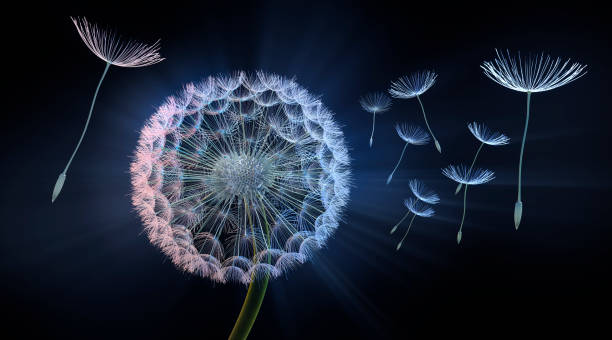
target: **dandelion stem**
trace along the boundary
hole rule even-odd
[[[93,110],[99,90],[107,72],[111,64],[107,63],[103,73],[100,79],[93,98],[86,123],[80,138],[75,149],[68,162],[63,172],[65,175],[69,167],[80,146],[88,127]]]
[[[419,96],[417,95],[416,97],[421,107],[425,122],[428,129],[434,141],[434,143],[438,151],[441,153],[441,147],[439,143],[429,125],[428,122],[424,108],[423,104]]]
[[[522,176],[522,164],[525,144],[530,114],[530,104],[531,92],[527,92],[527,105],[525,125],[523,135],[521,146],[520,156],[519,161],[518,184],[518,190],[517,201],[515,205],[514,218],[515,223],[515,227],[517,230],[521,220],[522,214],[521,186]]]
[[[408,234],[411,228],[412,224],[414,220],[417,215],[415,213],[412,218],[408,227],[405,233],[400,242],[399,242],[397,247],[396,250],[398,250],[400,249],[402,245],[404,240]]]
[[[472,169],[479,154],[484,144],[485,143],[481,143],[475,155],[470,167],[468,171],[468,174],[470,174]],[[461,183],[459,183],[456,190],[455,194],[457,194],[461,189],[463,184]]]
[[[375,122],[376,112],[374,112],[373,115],[373,122],[371,135],[369,143],[369,146],[372,147],[373,141],[374,132],[375,126]]]
[[[468,186],[466,183],[464,190],[463,207],[463,211],[462,218],[459,230],[459,233],[462,233],[462,229],[464,222],[466,211],[466,199]]]
[[[463,226],[466,213],[466,199],[468,186],[469,185],[465,184],[464,192],[463,205],[463,211],[462,218],[458,234],[458,239],[457,237],[458,243],[461,241],[462,229]],[[478,155],[482,148],[484,144],[485,143],[481,143],[476,153],[472,163],[467,173],[470,174]]]
[[[96,90],[93,97],[89,112],[83,131],[77,144],[64,170],[60,175],[55,185],[53,194],[52,198],[52,202],[55,200],[61,191],[68,169],[81,144],[88,127],[91,117],[96,100],[99,90],[111,63],[107,62],[105,68],[97,86]]]
[[[531,92],[527,92],[527,105],[526,118],[522,141],[519,162],[518,187],[518,197],[517,201],[521,203],[521,190],[522,170],[522,165],[525,143],[527,133],[530,114],[530,102]]]
[[[252,278],[252,279],[244,302],[240,313],[232,331],[229,337],[230,340],[242,340],[247,338],[255,321],[264,298],[269,280],[269,276],[267,275],[260,279],[256,279],[254,272]]]
[[[390,234],[393,234],[401,223],[408,217],[411,212],[410,209],[395,226],[394,226],[390,232]]]
[[[247,338],[255,321],[264,298],[269,280],[269,274],[264,274],[261,278],[257,276],[257,272],[253,271],[248,291],[241,310],[237,320],[228,339],[231,340],[243,340]],[[266,246],[269,247],[269,227],[264,208],[263,213],[267,238],[266,239]],[[253,241],[253,254],[257,254],[257,248],[255,238]],[[253,224],[249,214],[248,213],[251,225],[251,229],[253,233]],[[271,262],[269,253],[267,259],[267,263]],[[245,201],[245,209],[248,212],[246,205],[246,198]],[[259,201],[263,204],[260,197]]]
[[[395,167],[392,172],[389,176],[386,182],[386,184],[389,184],[392,179],[393,176],[395,171],[396,171],[401,162],[406,149],[409,144],[407,143],[406,143],[403,149],[400,157]]]

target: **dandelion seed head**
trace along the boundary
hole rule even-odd
[[[411,197],[404,200],[404,204],[409,211],[418,216],[427,218],[432,216],[435,214],[435,210],[422,201]]]
[[[433,86],[438,75],[430,71],[420,71],[414,73],[409,76],[405,76],[401,77],[397,80],[392,82],[389,90],[388,91],[393,98],[406,99],[413,98],[422,94],[428,90],[429,88]]]
[[[332,114],[323,104],[291,79],[259,72],[254,75],[239,72],[229,76],[210,77],[200,84],[186,87],[180,97],[170,97],[153,115],[143,128],[130,169],[132,180],[132,201],[141,218],[149,240],[166,254],[178,268],[217,282],[237,282],[247,284],[254,278],[264,276],[277,277],[304,262],[333,235],[348,199],[350,182],[349,157],[342,132],[335,123]]]
[[[417,179],[411,179],[409,182],[409,186],[413,194],[420,200],[426,203],[431,204],[438,204],[440,200],[438,195],[427,187],[425,185],[423,182]]]
[[[378,114],[389,110],[392,104],[391,100],[388,96],[381,92],[376,92],[374,93],[369,93],[362,97],[359,101],[362,108],[366,111],[370,113]]]
[[[493,171],[479,168],[480,169],[470,169],[466,166],[462,165],[457,166],[451,165],[446,168],[442,169],[442,173],[447,177],[456,182],[466,185],[477,185],[487,183],[495,178]]]
[[[431,139],[429,134],[425,130],[418,126],[413,125],[409,125],[405,123],[399,124],[399,123],[395,125],[396,131],[401,139],[410,144],[415,145],[424,145],[428,143]]]
[[[560,58],[552,58],[548,55],[541,54],[522,58],[519,52],[514,58],[507,49],[505,54],[496,50],[497,57],[492,61],[485,61],[481,66],[486,76],[498,84],[510,89],[521,92],[542,92],[551,90],[565,85],[581,77],[586,74],[586,66],[575,62],[571,64],[570,59],[564,61]]]
[[[509,143],[510,139],[505,135],[499,132],[495,132],[491,130],[483,124],[474,122],[468,124],[468,129],[474,136],[477,139],[481,142],[489,145],[496,146],[505,145]]]
[[[103,30],[96,25],[89,22],[84,18],[72,17],[71,18],[81,38],[88,48],[97,56],[101,59],[110,64],[122,67],[142,67],[152,65],[160,62],[165,59],[159,55],[160,46],[158,39],[154,44],[149,45],[135,41],[122,41],[117,37],[115,33]]]

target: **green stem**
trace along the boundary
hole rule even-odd
[[[518,185],[518,197],[517,202],[522,202],[521,199],[521,191],[522,169],[522,165],[525,143],[527,133],[530,114],[530,102],[531,92],[527,92],[527,105],[526,118],[521,147],[519,162]]]
[[[372,147],[373,141],[374,132],[375,128],[375,118],[376,114],[374,111],[373,116],[373,122],[371,135],[369,143],[369,146]]]
[[[462,231],[462,227],[464,223],[464,220],[466,212],[466,198],[468,186],[469,185],[465,184],[464,192],[463,207],[463,211],[462,218],[459,230],[460,234]],[[484,144],[482,142],[476,153],[472,163],[468,171],[468,175],[470,174],[472,170],[478,155],[482,148]]]
[[[415,214],[414,214],[406,231],[400,242],[398,244],[396,250],[398,250],[400,249],[402,245],[404,240],[408,234],[410,230],[414,220],[417,215]]]
[[[264,298],[269,280],[269,276],[267,273],[263,278],[258,279],[255,272],[253,272],[247,294],[237,320],[228,339],[233,340],[243,340],[247,338],[259,312],[262,303]],[[270,240],[270,235],[269,224],[267,220],[265,209],[263,209],[263,215],[267,237],[265,241],[267,249],[269,248]],[[255,241],[254,240],[253,246],[254,254],[258,253]],[[270,255],[268,254],[267,259],[267,263],[270,263]],[[261,197],[259,197],[259,201],[263,204]],[[253,228],[252,223],[251,224],[251,228]]]
[[[401,223],[408,217],[411,212],[409,210],[396,225],[391,229],[390,234],[393,234]]]
[[[81,144],[88,127],[96,100],[99,90],[107,72],[111,64],[107,63],[103,73],[100,79],[93,98],[86,123],[80,138],[75,149],[72,154],[63,172],[64,176],[67,172],[69,167]]]
[[[472,163],[468,171],[468,174],[470,174],[472,169],[479,154],[484,144],[485,143],[481,143],[475,155]],[[457,194],[460,190],[463,184],[461,183],[459,183],[456,190],[455,194]]]
[[[419,96],[417,95],[416,97],[419,103],[421,108],[427,128],[429,131],[434,141],[434,143],[439,152],[441,153],[441,148],[439,143],[435,137],[435,136],[428,123],[428,122],[424,108],[423,104]]]
[[[464,220],[466,212],[466,197],[467,193],[468,185],[465,185],[464,191],[463,206],[463,211],[462,218],[459,230],[459,232],[462,232],[462,227],[464,223]]]
[[[522,163],[527,132],[530,112],[530,104],[531,92],[527,92],[527,108],[525,124],[521,146],[521,149],[519,161],[518,186],[518,190],[517,201],[514,208],[514,218],[515,228],[518,230],[522,217],[523,206],[521,198],[521,193],[522,169]]]
[[[269,276],[265,275],[264,279],[258,280],[253,276],[244,302],[240,313],[232,331],[228,339],[231,340],[243,340],[247,338],[255,321],[264,298],[269,280]]]
[[[485,143],[481,143],[481,144],[476,153],[472,163],[471,164],[471,165],[468,171],[468,174],[471,173],[471,169],[472,170],[478,155],[482,148],[484,144]]]
[[[397,163],[392,172],[388,177],[386,184],[389,184],[392,179],[393,176],[395,171],[396,171],[401,162],[406,149],[408,145],[408,143],[406,143],[403,149],[400,157]]]

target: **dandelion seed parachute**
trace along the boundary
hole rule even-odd
[[[427,188],[423,182],[417,179],[413,179],[409,181],[409,186],[413,194],[420,200],[426,203],[433,204],[438,204],[440,200],[438,195],[434,192]]]
[[[495,146],[500,146],[508,144],[510,140],[507,136],[499,132],[495,132],[491,130],[483,124],[474,122],[468,124],[468,129],[477,140],[481,142],[481,143],[475,155],[472,163],[468,171],[470,171],[474,165],[477,158],[484,144]],[[461,190],[463,183],[458,183],[455,193],[456,194]]]
[[[469,169],[465,165],[455,166],[451,165],[441,171],[445,176],[458,183],[465,185],[463,203],[463,211],[462,218],[457,236],[457,243],[460,244],[462,237],[462,229],[466,212],[466,198],[468,185],[477,185],[487,183],[495,178],[493,171],[482,169],[473,170],[473,166],[476,159],[476,156]],[[478,151],[479,151],[484,143],[482,143]]]
[[[391,86],[388,91],[392,97],[402,99],[408,99],[416,97],[420,105],[427,128],[433,139],[436,148],[441,154],[441,147],[429,125],[422,101],[421,101],[420,96],[433,86],[436,80],[437,76],[434,72],[428,71],[420,71],[407,76],[400,77],[398,80],[391,82]]]
[[[413,197],[404,200],[404,204],[412,213],[421,217],[429,218],[435,214],[435,211],[425,203],[419,199],[411,198]]]
[[[71,18],[81,38],[88,48],[97,56],[106,62],[105,68],[96,88],[85,125],[79,140],[63,172],[59,175],[53,190],[52,197],[52,204],[59,195],[63,187],[69,167],[80,146],[88,127],[96,100],[100,88],[110,66],[113,65],[123,67],[142,67],[155,64],[164,60],[159,53],[160,46],[159,40],[152,45],[147,45],[142,43],[131,41],[124,43],[117,39],[114,33],[108,32],[101,29],[95,25],[90,23],[84,18]]]
[[[423,145],[427,144],[430,140],[429,135],[421,127],[416,126],[403,123],[401,124],[396,124],[395,128],[397,133],[400,138],[406,142],[403,149],[399,159],[392,172],[388,177],[386,182],[387,186],[391,181],[403,158],[406,149],[409,144],[416,145]]]
[[[505,53],[496,50],[497,59],[496,57],[493,62],[485,61],[481,66],[486,76],[500,85],[515,91],[531,93],[548,91],[565,85],[580,78],[586,74],[586,66],[575,62],[571,64],[570,59],[564,61],[560,58],[553,59],[548,55],[543,54],[521,58],[520,51],[517,57],[513,57],[507,49]]]
[[[472,133],[474,137],[482,143],[493,146],[497,146],[504,145],[508,144],[510,140],[507,136],[499,132],[494,132],[484,125],[476,122],[468,123],[468,130]]]
[[[429,88],[433,86],[436,80],[437,76],[434,72],[428,71],[415,72],[409,76],[404,76],[391,83],[391,87],[388,92],[395,98],[404,99],[408,99],[416,97],[426,92]]]
[[[426,203],[418,198],[416,199],[411,197],[404,200],[404,206],[409,210],[402,218],[393,228],[390,233],[393,234],[399,226],[412,212],[413,216],[408,226],[406,231],[400,241],[396,247],[396,251],[400,251],[399,250],[403,244],[403,242],[407,236],[416,217],[417,216],[428,218],[434,215],[435,213],[434,209],[432,208]],[[434,196],[437,197],[437,194],[430,192],[430,196]],[[438,203],[437,200],[433,205]]]
[[[391,99],[383,93],[379,92],[367,94],[360,99],[360,104],[363,109],[367,112],[372,113],[373,117],[373,120],[371,136],[369,142],[369,146],[372,148],[375,125],[375,120],[376,114],[379,114],[388,111],[391,106]]]
[[[468,167],[464,165],[455,166],[451,165],[446,168],[442,169],[442,173],[447,177],[456,182],[461,183],[467,185],[477,185],[486,183],[490,181],[495,178],[493,171],[488,170],[479,168],[477,169],[468,170]]]
[[[396,124],[395,127],[397,133],[400,138],[409,144],[416,145],[426,145],[431,139],[427,132],[418,126],[401,123],[403,124]]]
[[[499,52],[496,48],[496,57],[493,62],[485,61],[481,66],[486,76],[500,85],[513,90],[527,93],[527,104],[525,124],[519,159],[518,192],[514,210],[514,220],[516,230],[521,222],[523,206],[521,198],[522,163],[525,143],[530,115],[531,93],[548,91],[568,84],[580,78],[586,74],[586,66],[575,62],[571,64],[570,59],[564,61],[560,58],[553,59],[548,55],[542,54],[521,59],[520,52],[515,59],[507,49],[506,54]]]
[[[85,18],[71,18],[79,34],[86,45],[95,55],[106,62],[116,66],[125,67],[142,67],[152,65],[160,62],[165,59],[159,55],[160,46],[158,39],[153,45],[144,44],[140,42],[132,41],[123,42],[117,39],[115,34],[101,29],[97,26],[89,23]]]

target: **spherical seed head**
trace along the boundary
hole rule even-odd
[[[509,143],[510,139],[505,135],[499,132],[495,132],[491,130],[483,124],[480,124],[476,122],[468,123],[468,129],[474,136],[477,139],[481,142],[489,145],[496,146],[505,145]]]
[[[414,125],[409,125],[405,123],[399,124],[399,123],[395,125],[396,131],[401,139],[410,144],[415,145],[426,145],[430,140],[430,136],[425,130],[418,126]]]
[[[500,85],[513,90],[521,92],[542,92],[554,89],[565,85],[581,77],[586,74],[586,65],[582,65],[578,63],[570,63],[570,58],[563,62],[561,58],[554,59],[547,55],[543,54],[521,58],[520,51],[517,57],[513,57],[508,50],[504,53],[501,53],[496,49],[497,58],[492,61],[485,61],[481,66],[486,76]]]
[[[72,20],[81,38],[88,48],[97,56],[101,59],[110,64],[122,67],[142,67],[152,65],[160,62],[165,59],[159,55],[160,46],[158,41],[151,45],[147,45],[139,42],[133,41],[121,42],[114,33],[103,30],[94,24],[89,23],[85,18],[71,17]]]
[[[433,86],[438,75],[430,71],[420,71],[414,73],[409,76],[404,76],[395,81],[391,82],[391,86],[388,91],[393,98],[406,99],[413,98],[422,94],[428,90],[429,88]]]
[[[478,168],[480,169],[470,169],[466,166],[462,165],[457,166],[451,165],[446,168],[441,170],[444,175],[454,181],[460,183],[467,185],[477,185],[487,183],[495,178],[494,171]]]
[[[392,104],[391,100],[388,96],[381,92],[376,92],[374,93],[369,93],[362,97],[359,102],[362,108],[367,112],[377,114],[385,112],[389,110]]]
[[[229,76],[211,77],[199,84],[188,84],[180,97],[170,97],[149,120],[143,129],[130,170],[133,188],[132,201],[140,215],[151,243],[159,247],[179,269],[219,282],[237,282],[246,284],[260,276],[277,277],[307,260],[333,235],[348,199],[350,178],[349,159],[342,132],[336,124],[330,111],[316,98],[312,96],[291,79],[259,72],[253,76],[240,72]]]
[[[413,179],[409,181],[409,186],[413,194],[420,200],[426,203],[433,204],[438,204],[440,200],[438,195],[427,187],[425,185],[423,182],[417,179]]]

